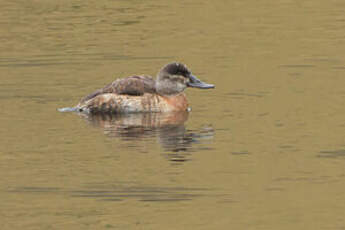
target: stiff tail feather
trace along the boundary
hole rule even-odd
[[[62,108],[56,109],[60,112],[78,112],[81,110],[77,107],[64,107],[66,108]]]

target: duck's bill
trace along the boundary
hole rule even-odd
[[[193,75],[190,75],[189,78],[190,81],[187,84],[188,87],[198,88],[203,89],[207,89],[214,88],[216,87],[212,84],[208,84],[199,80],[198,78]]]

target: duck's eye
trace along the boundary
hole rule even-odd
[[[186,77],[190,74],[188,71],[180,71],[178,74],[178,75]]]

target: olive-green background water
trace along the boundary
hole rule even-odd
[[[1,0],[0,5],[0,176],[0,215],[1,229],[273,229],[345,229],[345,118],[345,1],[255,1],[251,0],[239,1],[113,1],[107,0],[83,1]],[[154,115],[123,117],[86,117],[71,113],[59,113],[55,109],[75,105],[80,98],[117,78],[137,74],[155,75],[161,66],[172,61],[180,61],[188,65],[195,75],[204,81],[217,85],[215,90],[188,89],[187,93],[192,109],[190,114],[170,118]]]

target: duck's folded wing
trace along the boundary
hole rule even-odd
[[[99,89],[83,98],[80,102],[84,102],[93,98],[99,95],[107,93],[111,93],[124,95],[128,95],[139,96],[144,94],[145,93],[155,93],[155,82],[151,77],[147,76],[132,76],[126,78],[118,79],[102,88],[103,89]]]

